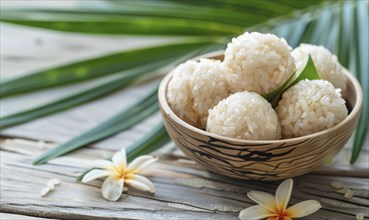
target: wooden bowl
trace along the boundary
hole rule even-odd
[[[158,93],[161,113],[164,121],[165,126],[171,138],[178,147],[190,158],[215,173],[234,178],[242,179],[271,181],[289,178],[309,173],[336,155],[344,146],[352,134],[359,118],[363,99],[363,94],[360,85],[354,76],[347,71],[345,74],[347,78],[347,91],[345,97],[349,111],[349,115],[342,122],[335,126],[326,130],[305,136],[294,138],[278,140],[242,140],[229,138],[210,133],[190,125],[185,122],[181,119],[172,111],[167,102],[166,93],[167,86],[172,76],[170,72],[161,82]],[[202,56],[207,58],[223,60],[223,51]]]

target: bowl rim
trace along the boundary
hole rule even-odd
[[[356,102],[351,111],[349,115],[342,121],[338,124],[328,129],[304,136],[284,139],[270,140],[248,140],[225,137],[223,136],[211,133],[196,127],[189,124],[180,118],[174,113],[170,107],[166,96],[167,86],[169,82],[172,77],[172,72],[169,72],[162,80],[159,87],[158,92],[159,104],[163,109],[171,118],[182,126],[199,134],[230,142],[248,145],[251,144],[272,144],[270,143],[279,144],[285,144],[289,142],[294,142],[303,141],[307,139],[314,138],[323,135],[323,134],[333,132],[344,126],[356,117],[360,113],[362,105],[363,99],[363,92],[360,84],[356,78],[348,70],[344,68],[343,72],[349,82],[350,80],[353,85],[354,91],[356,98]],[[206,58],[213,59],[211,58],[222,56],[224,53],[224,51],[216,51],[191,59],[193,60],[197,60],[201,58]]]

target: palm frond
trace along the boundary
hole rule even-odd
[[[86,89],[67,96],[51,102],[34,107],[30,109],[24,110],[17,113],[5,116],[0,118],[0,126],[2,129],[34,120],[38,118],[42,117],[62,111],[69,109],[82,104],[97,99],[113,92],[124,88],[132,84],[137,81],[143,76],[157,69],[170,62],[171,61],[165,60],[155,64],[151,64],[133,69],[133,70],[128,71],[129,73],[125,73],[114,76],[108,79],[103,81],[97,85],[92,86]]]
[[[62,31],[101,34],[117,34],[191,36],[195,35],[216,36],[226,36],[240,34],[245,27],[252,26],[266,21],[273,17],[281,16],[292,12],[297,9],[301,9],[321,3],[321,1],[308,1],[302,4],[294,4],[284,5],[271,0],[255,1],[245,2],[239,3],[235,1],[219,1],[209,4],[199,4],[198,0],[194,5],[191,1],[176,1],[172,0],[166,1],[157,0],[149,1],[135,1],[129,0],[124,2],[114,1],[110,2],[97,1],[93,4],[84,4],[78,8],[74,9],[12,9],[4,9],[2,12],[1,21],[17,24]]]
[[[357,5],[357,14],[358,30],[360,30],[360,34],[357,35],[357,41],[359,45],[358,50],[358,59],[359,61],[357,69],[358,69],[358,78],[361,83],[363,89],[364,95],[364,100],[362,109],[362,113],[356,131],[354,141],[353,150],[350,162],[352,164],[356,161],[360,153],[363,146],[368,129],[369,125],[369,104],[368,100],[369,94],[369,65],[368,61],[369,53],[369,45],[368,41],[369,37],[369,26],[368,28],[369,14],[368,1],[360,1]]]
[[[135,68],[155,62],[159,62],[164,59],[170,59],[174,56],[183,55],[203,47],[211,45],[217,42],[218,39],[212,38],[206,39],[188,39],[180,43],[175,43],[151,47],[115,53],[81,61],[45,70],[6,81],[0,84],[0,96],[4,97],[42,89],[84,81],[114,73]],[[129,73],[129,71],[120,73],[122,74]]]

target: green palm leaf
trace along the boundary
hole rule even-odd
[[[170,59],[174,56],[182,55],[203,47],[208,46],[216,42],[215,38],[210,38],[206,39],[188,39],[183,42],[157,46],[135,50],[125,51],[81,61],[70,64],[49,69],[13,79],[0,83],[0,96],[4,97],[47,88],[88,80],[98,77],[106,76],[108,74],[112,74],[117,72],[139,67],[143,65],[147,65],[154,62],[159,62],[164,59]],[[122,74],[129,73],[129,71],[120,73]]]
[[[72,16],[69,14],[57,14],[58,17],[54,18],[55,14],[53,13],[42,13],[42,20],[23,20],[19,12],[19,18],[12,18],[2,19],[3,22],[9,22],[20,25],[24,25],[42,28],[46,28],[60,31],[85,33],[94,34],[125,34],[146,35],[150,34],[155,35],[175,35],[179,36],[188,35],[211,35],[216,36],[233,35],[242,32],[242,27],[222,24],[214,22],[204,21],[198,21],[194,22],[187,19],[165,18],[147,18],[143,17],[113,16],[104,15],[100,18],[93,15],[78,15]],[[33,18],[32,14],[29,18]]]
[[[303,8],[320,3],[322,1],[307,1],[307,3],[284,5],[271,0],[255,1],[245,2],[239,3],[235,1],[216,1],[211,6],[198,4],[198,0],[194,5],[191,1],[162,1],[158,0],[150,1],[133,1],[129,0],[124,2],[114,1],[110,4],[106,2],[98,1],[93,4],[89,3],[75,9],[32,9],[2,10],[1,21],[17,24],[63,31],[102,34],[168,35],[175,35],[180,36],[187,35],[202,35],[211,36],[218,35],[225,36],[239,34],[245,27],[250,26],[264,22],[271,18],[281,16],[293,12],[294,10]]]
[[[108,79],[103,81],[97,85],[92,86],[84,90],[65,97],[36,107],[3,117],[0,118],[0,126],[2,129],[37,119],[38,118],[42,117],[72,108],[81,104],[97,99],[113,92],[124,88],[138,81],[143,76],[150,73],[155,70],[160,68],[164,65],[167,65],[172,59],[163,60],[163,61],[150,64],[127,71],[130,73],[121,73]]]
[[[369,104],[368,100],[369,94],[369,64],[367,60],[369,56],[369,45],[368,41],[369,37],[369,29],[368,25],[369,17],[368,1],[363,1],[358,3],[357,8],[357,13],[358,29],[360,30],[360,34],[357,35],[357,41],[360,46],[358,48],[358,57],[360,61],[357,65],[358,73],[358,78],[362,85],[364,93],[364,101],[362,109],[362,113],[357,128],[355,135],[353,152],[351,158],[350,163],[354,163],[357,159],[363,146],[368,129],[369,125]]]

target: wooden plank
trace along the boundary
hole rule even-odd
[[[32,216],[33,217],[28,216],[15,214],[5,213],[0,213],[0,219],[3,220],[43,220],[46,218],[39,218]]]
[[[127,218],[142,219],[163,219],[167,218],[174,219],[237,219],[239,211],[253,204],[245,195],[250,189],[266,191],[273,193],[279,183],[274,182],[264,182],[242,181],[226,178],[208,172],[196,164],[174,155],[162,156],[161,160],[144,172],[156,185],[157,191],[154,195],[130,189],[118,202],[107,202],[101,196],[100,190],[101,180],[86,184],[76,182],[75,177],[84,170],[83,161],[90,159],[102,159],[103,150],[97,150],[83,149],[40,166],[31,166],[31,158],[40,151],[37,142],[8,140],[1,143],[1,178],[2,182],[0,211],[42,217],[77,219],[107,219],[112,218],[123,219]],[[291,200],[292,204],[309,199],[317,199],[324,207],[308,219],[326,219],[330,217],[345,219],[353,218],[357,213],[362,212],[368,217],[369,196],[368,192],[369,188],[368,179],[356,178],[324,177],[317,175],[306,175],[295,179],[295,185]],[[330,186],[331,181],[339,181],[353,189],[355,196],[351,199],[346,199]],[[49,178],[59,178],[62,182],[54,191],[44,197],[40,197],[40,192]]]

